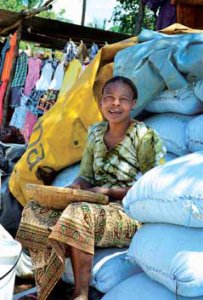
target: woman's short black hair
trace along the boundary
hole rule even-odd
[[[115,76],[106,81],[102,89],[102,95],[103,93],[105,88],[108,84],[119,81],[126,84],[130,87],[133,92],[133,99],[137,99],[138,94],[137,89],[134,83],[129,78],[122,76]]]

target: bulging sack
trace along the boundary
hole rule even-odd
[[[181,156],[186,154],[190,152],[186,144],[185,137],[185,135],[186,127],[188,123],[192,118],[191,116],[181,115],[182,114],[168,113],[162,113],[164,114],[155,115],[144,120],[144,123],[155,130],[158,133],[166,147],[167,151],[172,153],[178,156]]]
[[[128,251],[128,256],[131,261],[139,265],[148,276],[154,280],[162,284],[168,288],[173,292],[186,297],[196,297],[203,296],[203,242],[203,229],[199,228],[188,228],[181,226],[166,224],[144,224],[138,232],[134,236]]]
[[[79,173],[80,167],[80,163],[76,163],[76,164],[71,165],[59,171],[57,175],[52,182],[51,185],[54,186],[64,187],[69,185],[75,180]]]
[[[175,294],[170,291],[162,285],[152,280],[143,272],[133,276],[125,280],[116,286],[105,295],[101,300],[176,300],[174,299],[182,300],[203,300],[203,297],[193,297],[189,298],[178,296],[178,299]]]
[[[203,115],[199,115],[201,116],[196,117],[189,122],[186,128],[186,142],[188,146],[190,152],[194,152],[198,151],[203,150],[203,129],[202,131],[203,125]]]
[[[178,158],[178,156],[172,153],[168,152],[167,152],[165,156],[165,162],[168,162],[176,158]]]
[[[16,272],[16,266],[18,261],[19,261],[21,250],[22,248],[20,243],[12,239],[3,237],[1,235],[0,242],[0,299],[3,300],[12,300],[13,296],[14,285]]]
[[[92,275],[90,285],[103,293],[107,292],[119,283],[129,277],[142,271],[140,267],[126,259],[127,248],[122,249],[110,248],[104,249],[97,249],[95,253],[92,271]],[[65,271],[62,276],[62,278],[65,282],[73,284],[74,282],[74,278],[71,264],[70,259],[66,259],[65,266]]]
[[[189,115],[191,115],[203,112],[203,103],[195,96],[192,84],[188,84],[188,85],[180,89],[172,90],[166,90],[162,92],[157,96],[147,105],[146,110],[155,113],[164,113],[171,112]]]
[[[161,222],[187,226],[190,227],[203,227],[203,151],[197,152],[180,157],[152,169],[143,175],[132,187],[122,201],[126,213],[132,218],[144,223],[149,222]]]

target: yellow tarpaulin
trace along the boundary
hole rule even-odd
[[[103,119],[98,108],[97,102],[101,94],[101,88],[105,81],[112,76],[113,70],[113,60],[116,52],[124,48],[133,45],[138,41],[135,37],[130,39],[106,46],[99,50],[95,58],[68,92],[60,94],[56,104],[39,119],[35,126],[27,149],[25,153],[15,166],[10,178],[9,186],[11,191],[14,196],[22,205],[26,204],[24,193],[24,187],[26,183],[36,183],[40,184],[49,183],[51,175],[57,171],[80,160],[85,143],[87,130],[90,125]],[[78,77],[74,72],[78,72],[72,64],[73,70],[73,78]]]

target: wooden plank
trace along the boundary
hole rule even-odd
[[[33,18],[23,19],[22,40],[33,42],[37,42],[45,47],[59,49],[63,49],[66,43],[70,38],[74,41],[78,42],[82,40],[85,43],[92,44],[90,43],[95,42],[100,45],[107,43],[112,43],[120,41],[129,38],[129,35],[98,29],[73,24],[50,19],[47,19],[39,17],[31,17]],[[18,21],[20,17],[18,13],[4,10],[0,10],[0,30],[4,29],[14,24]],[[18,28],[12,28],[12,32]],[[7,31],[6,35],[9,33]]]
[[[41,34],[45,36],[50,38],[50,37],[54,38],[55,37],[59,39],[67,39],[71,38],[78,41],[82,40],[85,42],[86,40],[91,41],[106,42],[110,43],[119,41],[128,38],[129,36],[125,34],[121,34],[114,32],[107,31],[73,24],[62,22],[54,20],[39,18],[40,17],[35,17],[30,20],[26,19],[23,23],[23,29],[25,38],[29,38],[29,32],[33,34]],[[30,29],[28,33],[28,28]]]

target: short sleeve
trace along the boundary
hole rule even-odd
[[[143,174],[144,173],[156,166],[165,162],[164,156],[165,158],[166,149],[162,141],[158,135],[153,129],[146,127],[146,129],[138,144],[138,153],[137,153],[140,170]]]
[[[88,136],[85,148],[83,152],[82,158],[80,166],[79,178],[80,176],[93,185],[94,185],[95,181],[94,173],[93,169],[94,151],[94,134],[90,127],[88,132]]]

